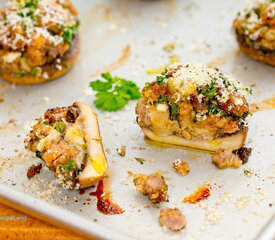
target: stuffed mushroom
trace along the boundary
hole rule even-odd
[[[94,184],[104,176],[108,167],[101,140],[98,123],[97,116],[91,107],[84,103],[76,102],[72,106],[49,109],[45,112],[44,117],[37,119],[37,121],[33,126],[25,141],[27,149],[33,152],[46,163],[49,168],[55,172],[55,176],[59,179],[59,184],[66,188],[85,188]]]
[[[275,4],[274,0],[265,0],[261,1],[254,1],[241,12],[238,15],[234,22],[234,27],[237,37],[238,42],[242,51],[246,54],[252,58],[256,60],[270,65],[275,67]]]
[[[7,4],[7,9],[0,9],[0,77],[9,82],[19,84],[37,84],[57,78],[68,72],[76,61],[79,54],[80,44],[78,31],[79,23],[76,10],[69,0],[9,0]]]
[[[224,74],[217,69],[208,69],[197,63],[184,65],[174,65],[165,70],[162,74],[157,76],[156,81],[146,84],[142,91],[142,97],[138,102],[136,109],[137,118],[137,122],[145,134],[148,138],[156,141],[189,147],[213,151],[230,148],[234,149],[239,149],[243,145],[246,138],[248,127],[247,117],[249,114],[248,104],[245,97],[247,94],[251,93],[251,89],[243,87],[241,83],[230,76]]]

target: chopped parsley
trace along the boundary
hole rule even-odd
[[[34,67],[36,68],[32,68],[31,70],[31,74],[34,76],[36,76],[38,69],[39,68]]]
[[[54,127],[58,132],[63,133],[66,127],[66,124],[63,122],[58,122],[54,125],[56,126]]]
[[[158,85],[167,87],[168,86],[167,82],[163,81],[168,78],[166,75],[168,71],[168,69],[166,69],[160,74],[162,75],[157,76],[156,82]]]
[[[47,120],[43,121],[43,124],[46,125],[50,125],[48,118]]]
[[[21,71],[15,74],[15,78],[16,77],[20,78],[21,77],[27,73],[25,70],[21,70]]]
[[[74,160],[70,158],[69,161],[63,164],[61,163],[59,163],[59,166],[61,173],[63,176],[65,180],[71,180],[81,172],[83,170],[80,168],[78,168]]]
[[[199,91],[200,94],[201,92],[201,94],[209,99],[213,99],[218,93],[217,90],[217,86],[216,88],[215,83],[216,82],[212,81],[209,87],[205,90]]]
[[[216,105],[214,104],[210,104],[208,108],[208,111],[210,115],[216,115],[220,113],[221,112],[220,108]]]
[[[158,100],[153,102],[154,105],[160,102],[169,102],[169,97],[167,96],[162,96],[159,94],[158,93],[157,99]]]
[[[27,0],[25,5],[24,8],[35,8],[35,10],[38,6],[38,0]]]
[[[134,178],[133,181],[133,183],[136,183],[137,182],[139,178]]]
[[[71,45],[71,42],[74,36],[75,36],[78,29],[80,25],[78,22],[77,24],[70,26],[64,27],[66,26],[60,25],[59,24],[59,28],[60,28],[62,32],[61,36],[66,43],[70,45]]]
[[[41,152],[37,150],[35,153],[36,157],[37,157],[41,159],[42,159]]]
[[[145,84],[144,90],[149,90],[151,87],[151,83],[147,82]]]
[[[123,108],[129,100],[136,100],[140,98],[141,94],[137,85],[133,82],[122,78],[116,77],[112,77],[110,73],[103,73],[101,75],[104,80],[98,80],[90,82],[90,86],[93,90],[98,92],[96,95],[97,99],[94,102],[97,108],[107,111],[116,111]]]
[[[169,107],[170,111],[170,116],[171,120],[178,120],[179,112],[180,108],[177,104],[173,103],[170,103],[170,109]]]
[[[143,164],[145,160],[146,159],[142,158],[135,157],[135,160],[141,164]]]

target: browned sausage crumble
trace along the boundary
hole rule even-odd
[[[166,227],[171,230],[174,231],[179,231],[186,227],[186,223],[187,223],[185,218],[182,214],[178,208],[173,209],[171,208],[166,208],[168,207],[161,209],[159,218],[159,222],[161,226]]]
[[[40,163],[36,165],[33,164],[30,168],[29,168],[27,172],[27,176],[29,179],[40,173],[42,166],[42,164]]]
[[[223,168],[230,167],[237,168],[241,166],[243,164],[247,163],[248,159],[251,154],[252,149],[250,148],[243,147],[235,151],[232,150],[234,149],[230,149],[222,150],[217,152],[212,155],[212,160],[219,168]]]
[[[155,173],[150,175],[139,174],[135,174],[134,177],[133,181],[137,191],[145,195],[148,195],[148,199],[153,203],[160,203],[167,200],[167,194],[168,186],[166,182],[165,178],[158,173]]]

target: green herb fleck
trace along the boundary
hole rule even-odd
[[[66,127],[66,124],[63,122],[58,122],[54,125],[56,126],[54,127],[58,132],[63,133]]]
[[[48,118],[47,120],[43,121],[43,124],[46,125],[50,125]]]
[[[209,99],[213,99],[218,93],[217,92],[217,86],[216,88],[215,83],[213,80],[210,85],[207,89],[208,90],[203,91],[205,90],[200,91],[200,93]]]
[[[245,41],[249,46],[251,42],[248,36],[245,36]]]
[[[90,86],[93,90],[98,92],[96,95],[97,99],[94,102],[97,108],[107,111],[116,111],[122,108],[126,105],[129,100],[136,100],[140,98],[141,94],[138,87],[134,82],[117,77],[112,77],[110,73],[101,73],[102,78],[107,81],[102,80],[98,80],[90,82]]]
[[[23,7],[28,8],[35,8],[36,9],[38,5],[38,0],[27,0],[25,6]]]
[[[76,34],[78,27],[79,29],[80,24],[78,23],[72,26],[70,26],[64,27],[66,26],[60,25],[59,27],[62,31],[61,37],[62,37],[67,44],[71,45],[71,42],[73,38]]]
[[[178,120],[179,112],[180,108],[177,104],[173,103],[170,103],[170,109],[169,107],[170,111],[170,118],[173,120]]]
[[[15,78],[16,77],[20,78],[21,77],[27,73],[25,70],[21,70],[21,71],[15,74]]]
[[[63,164],[61,163],[59,163],[59,166],[61,173],[63,176],[65,180],[70,180],[74,179],[74,177],[78,175],[82,170],[80,167],[79,169],[73,159],[70,158],[69,161]]]
[[[156,82],[158,85],[167,87],[168,86],[167,82],[164,82],[165,79],[167,79],[166,75],[159,75],[161,76],[157,76]]]
[[[31,70],[31,74],[34,76],[36,76],[38,69],[36,68],[32,68]]]
[[[133,183],[136,183],[138,180],[138,178],[134,178],[133,181]]]
[[[149,90],[151,86],[151,83],[147,82],[146,81],[144,89],[147,90]]]
[[[35,153],[36,157],[37,157],[41,159],[42,159],[41,152],[37,150]]]
[[[157,100],[158,101],[154,101],[153,104],[156,104],[160,102],[169,102],[169,97],[167,96],[162,96],[159,94],[158,93]]]
[[[209,114],[215,115],[219,113],[220,113],[221,110],[220,110],[218,106],[214,104],[210,104],[208,110]]]
[[[141,164],[143,164],[145,160],[146,159],[135,157],[135,160]]]

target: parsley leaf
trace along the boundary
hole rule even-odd
[[[203,91],[201,91],[201,94],[208,98],[208,99],[212,99],[218,94],[217,91],[217,87],[215,86],[215,82],[212,81],[210,85],[207,90]]]
[[[177,104],[173,103],[170,103],[170,118],[173,120],[177,120],[178,116],[179,116],[179,112],[180,108]]]
[[[42,159],[41,152],[37,150],[35,153],[36,157],[37,157],[41,159]]]
[[[56,126],[54,127],[58,132],[63,133],[66,128],[66,124],[63,122],[58,122],[54,125]]]
[[[141,96],[139,89],[135,83],[118,77],[112,77],[110,73],[104,73],[100,75],[106,81],[97,79],[98,80],[90,82],[90,86],[93,90],[98,92],[96,95],[97,99],[94,102],[97,108],[107,111],[116,111],[122,108],[126,105],[129,100],[138,100]]]
[[[75,36],[78,29],[80,25],[78,22],[77,24],[70,26],[64,27],[66,26],[60,25],[59,28],[60,28],[62,32],[61,36],[66,43],[70,45],[71,45],[71,42],[74,36]]]
[[[15,78],[16,77],[20,78],[21,77],[27,73],[25,70],[21,70],[21,71],[15,74]]]
[[[64,180],[73,180],[73,178],[79,174],[82,170],[81,168],[78,168],[74,160],[70,158],[68,162],[64,163],[65,164],[59,163],[59,165],[60,171],[64,178]]]

